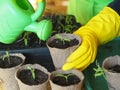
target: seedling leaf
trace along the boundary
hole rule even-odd
[[[31,71],[32,77],[33,79],[37,78],[35,76],[35,69],[31,68],[33,67],[28,66],[27,69]]]

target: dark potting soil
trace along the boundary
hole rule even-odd
[[[23,38],[24,32],[16,41],[11,44],[6,44],[0,43],[0,50],[13,50],[20,49],[33,48],[37,48],[43,46],[41,47],[46,46],[45,41],[41,41],[37,36],[36,34],[32,33],[27,37],[27,45],[25,45],[25,42]]]
[[[116,65],[114,66],[109,68],[108,70],[114,73],[120,73],[120,65]]]
[[[53,40],[49,43],[50,48],[51,47],[54,48],[58,48],[63,49],[74,46],[79,44],[79,41],[76,39],[72,39],[69,41],[64,41],[66,40],[62,41],[59,39],[55,39]]]
[[[3,61],[2,57],[1,59],[0,57],[0,67],[3,68],[10,68],[18,65],[22,62],[22,58],[15,56],[9,56],[9,60],[6,56]]]
[[[44,16],[41,18],[39,19],[44,19],[51,20],[53,25],[53,30],[52,35],[54,35],[60,33],[72,33],[77,30],[77,29],[81,27],[81,24],[78,22],[77,21],[74,15],[69,15],[71,14],[67,15],[62,14],[58,13],[60,14],[53,13],[55,14],[52,14],[48,16]]]
[[[54,78],[53,76],[52,82],[59,85],[64,86],[72,85],[76,84],[80,82],[80,78],[79,78],[75,75],[73,75],[75,74],[71,75],[66,79],[65,77],[61,76],[57,76],[57,74]],[[72,73],[67,73],[69,74],[64,74],[62,75],[68,76],[66,75],[70,74]]]
[[[36,85],[44,83],[48,78],[48,75],[42,71],[37,69],[35,69],[34,73],[35,71],[35,79],[33,79],[32,74],[30,70],[21,70],[18,75],[17,75],[20,80],[24,83],[28,85]]]

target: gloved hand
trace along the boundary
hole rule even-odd
[[[98,46],[102,44],[104,44],[110,41],[119,36],[120,36],[120,10],[119,12],[120,8],[120,0],[116,0],[113,2],[108,6],[103,9],[99,14],[94,17],[84,26],[79,29],[75,32],[73,33],[79,35],[82,39],[82,44],[68,57],[66,62],[63,66],[62,69],[64,70],[68,70],[73,68],[80,69],[81,71],[88,67],[93,61],[94,63],[95,57],[96,59],[97,50]]]

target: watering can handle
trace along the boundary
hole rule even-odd
[[[32,21],[36,21],[39,17],[41,17],[44,11],[46,5],[46,1],[44,0],[38,0],[38,5],[37,9],[34,14],[31,15]]]

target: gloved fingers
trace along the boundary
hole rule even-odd
[[[77,65],[82,63],[79,62],[82,62],[80,57],[77,61],[76,59],[77,62],[71,63],[65,63],[62,68],[64,70],[68,70],[72,69]],[[88,57],[84,57],[84,60],[83,61],[87,60]]]
[[[88,66],[91,62],[90,58],[91,60],[91,57],[87,57],[89,58],[85,60],[81,63],[80,63],[74,67],[72,68],[80,69],[81,70],[83,68]]]
[[[96,41],[95,43],[95,38],[91,36],[86,36],[87,39],[88,37],[89,41],[88,40],[89,44],[91,48],[91,50],[93,53],[92,57],[93,56],[91,60],[91,63],[93,63],[96,57],[97,53],[97,46],[98,48]],[[90,41],[91,41],[93,42],[89,42]]]
[[[91,62],[86,63],[83,67],[80,68],[80,66],[76,67],[76,70],[78,68],[82,71],[86,69],[91,63],[92,58],[91,60],[88,60]]]
[[[81,68],[78,69],[81,71],[82,71],[86,69],[90,64],[90,61],[89,63],[85,63],[87,64]]]
[[[86,66],[87,66],[91,63],[93,55],[94,50],[93,52],[93,46],[92,46],[89,48],[90,52],[89,57],[86,57],[88,58],[74,67],[75,68],[77,69],[80,68],[80,70]],[[91,45],[92,44],[88,39],[89,44]]]
[[[84,39],[82,43],[69,57],[68,57],[66,61],[68,62],[72,62],[76,60],[80,57],[88,52],[89,45],[88,42],[87,43]]]
[[[87,50],[89,49],[91,52],[90,51],[89,56],[86,56],[86,53],[81,55],[83,56],[82,57],[88,57],[85,59],[85,58],[81,60],[81,57],[81,56],[80,56],[77,54],[79,57],[79,59],[76,59],[77,63],[74,63],[74,67],[71,68],[75,68],[79,69],[80,67],[80,70],[84,70],[86,68],[94,61],[96,57],[98,44],[98,40],[95,33],[94,32],[90,32],[88,29],[86,33],[84,30],[80,30],[80,31],[77,32],[77,31],[73,34],[77,34],[81,36],[83,40],[83,41],[87,41],[87,43],[89,46],[89,48]],[[72,66],[69,66],[69,63],[68,66],[70,67]],[[75,61],[74,59],[73,62]],[[71,62],[72,64],[72,61]]]
[[[95,38],[92,37],[88,39],[92,39],[93,41],[91,46],[93,46],[93,55],[91,63],[93,63],[96,57],[97,53],[98,45],[95,41]]]
[[[89,50],[87,50],[87,52],[78,58],[76,59],[78,60],[73,60],[75,61],[65,63],[62,68],[63,70],[67,70],[71,69],[77,65],[85,61],[89,56],[91,52],[90,50],[92,50],[88,48]],[[83,40],[88,43],[87,41],[89,40]]]
[[[78,32],[77,31],[73,34],[81,34],[79,35],[84,36],[84,38],[90,39],[88,40],[92,42],[92,45],[91,46],[95,47],[91,50],[95,51],[93,53],[93,57],[91,63],[93,63],[93,61],[94,61],[96,57],[98,44],[98,40],[95,33],[90,31],[89,28],[87,31],[86,29],[86,33],[84,30],[85,29],[81,30]]]
[[[69,62],[75,61],[76,60],[84,54],[86,54],[87,50],[88,52],[89,45],[86,41],[86,39],[89,39],[89,38],[85,37],[88,36],[93,37],[94,33],[89,31],[90,30],[86,30],[89,32],[84,32],[84,30],[82,30],[74,32],[74,34],[81,35],[82,41],[82,43],[79,48],[78,48],[68,57],[66,61]],[[97,40],[95,39],[97,38],[93,39],[96,40],[94,42],[97,44],[98,44]],[[93,40],[90,39],[91,40],[92,43]]]
[[[92,40],[93,41],[92,43],[88,41],[89,43],[91,48],[90,49],[91,49],[91,57],[90,58],[88,58],[88,60],[86,60],[86,62],[84,62],[78,65],[76,65],[76,67],[75,67],[77,70],[79,68],[81,71],[87,68],[90,65],[90,63],[92,63],[95,60],[96,57],[96,54],[97,54],[97,45],[96,42],[94,42],[94,38],[91,37],[85,37],[89,39],[91,41]],[[91,60],[90,60],[91,59]],[[88,62],[87,62],[88,61]]]

